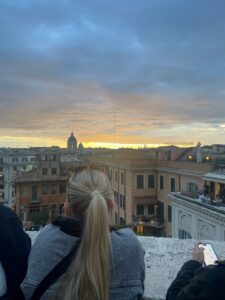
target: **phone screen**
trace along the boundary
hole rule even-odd
[[[214,250],[212,245],[209,243],[199,243],[198,246],[204,248],[204,259],[205,265],[207,265],[214,264],[217,259],[218,261],[218,258]]]

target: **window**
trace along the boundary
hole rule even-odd
[[[118,174],[116,170],[115,172],[115,179],[116,183],[118,179]]]
[[[48,194],[48,184],[42,184],[42,194],[44,195]]]
[[[137,184],[136,185],[137,189],[143,189],[144,187],[144,175],[137,175],[136,180],[137,180]]]
[[[160,176],[160,190],[163,190],[164,188],[164,178],[161,174]]]
[[[37,185],[32,185],[32,201],[37,201]]]
[[[17,167],[15,165],[13,168],[13,171],[17,171]]]
[[[16,163],[17,161],[18,163],[18,158],[17,157],[13,157],[12,160],[12,162]]]
[[[65,194],[66,192],[66,183],[60,183],[59,190],[60,194]]]
[[[51,154],[50,156],[50,160],[55,161],[57,160],[57,155],[55,154]]]
[[[0,167],[0,172],[3,172],[3,167]]]
[[[57,184],[56,183],[52,183],[51,186],[51,194],[57,194]]]
[[[124,195],[123,197],[123,208],[125,211],[126,207],[126,199]]]
[[[184,230],[179,229],[178,234],[178,238],[181,239],[191,239],[192,238],[189,232],[188,232]]]
[[[48,175],[48,169],[47,168],[43,168],[42,171],[42,175]]]
[[[164,203],[162,202],[160,202],[158,208],[158,217],[161,222],[164,222]]]
[[[52,168],[51,171],[52,176],[53,175],[57,175],[57,168]]]
[[[154,188],[155,186],[155,176],[153,174],[149,174],[151,175],[148,175],[148,188]]]
[[[123,195],[120,194],[120,206],[122,209],[123,205]]]
[[[187,191],[190,192],[197,192],[198,191],[198,187],[197,184],[196,184],[192,182],[188,182],[187,185]]]
[[[123,186],[124,182],[124,173],[122,171],[120,174],[121,183]]]
[[[64,212],[64,204],[60,204],[59,209],[59,214],[63,214]]]
[[[137,215],[144,215],[144,205],[137,205],[136,208]]]
[[[168,207],[168,222],[170,222],[171,224],[172,220],[172,209],[170,205]]]
[[[21,195],[24,196],[28,196],[28,185],[22,185],[21,188]]]
[[[125,224],[125,220],[121,217],[120,218],[120,225]]]
[[[119,195],[117,191],[115,191],[115,201],[117,204],[118,206],[118,201]]]
[[[0,160],[0,164],[3,164],[3,157],[1,157]]]
[[[35,162],[36,161],[36,157],[31,157],[31,162]]]
[[[26,166],[23,166],[23,170],[25,171],[26,170]]]
[[[115,224],[119,223],[118,222],[118,215],[119,214],[115,213]]]
[[[60,176],[66,176],[67,175],[67,171],[64,167],[60,167]]]
[[[48,155],[41,155],[41,160],[46,161],[48,160]]]
[[[22,162],[27,162],[27,157],[22,157]]]
[[[170,190],[171,192],[175,192],[175,178],[170,178]]]
[[[155,206],[153,205],[148,205],[148,214],[151,215],[155,214]]]

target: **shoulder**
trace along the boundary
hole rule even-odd
[[[29,258],[29,261],[27,274],[22,286],[24,292],[32,282],[36,284],[42,280],[51,270],[54,266],[58,264],[71,250],[74,245],[78,239],[77,237],[71,236],[61,231],[59,227],[51,224],[44,227],[38,234],[33,244]]]
[[[12,218],[18,218],[18,217],[14,211],[9,207],[6,206],[2,204],[0,204],[0,220],[3,221],[1,220],[6,220]]]
[[[119,251],[123,249],[129,250],[133,253],[134,251],[137,255],[137,252],[144,254],[144,251],[140,242],[137,237],[134,233],[132,229],[128,228],[123,228],[125,229],[115,230],[117,231],[112,231],[110,235],[111,235],[111,240],[113,249],[118,249]]]
[[[210,276],[210,278],[220,278],[222,274],[223,278],[225,274],[225,266],[224,261],[218,261],[217,264],[211,265],[206,266],[198,269],[197,272],[197,274],[205,274],[205,276]]]
[[[135,235],[133,230],[130,228],[121,228],[123,229],[113,230],[111,231],[111,235],[113,236],[117,236],[119,238],[129,238],[127,239],[132,238],[130,239],[136,238],[136,235]]]
[[[33,245],[31,253],[32,256],[39,255],[39,251],[41,250],[45,251],[50,252],[58,251],[62,252],[60,257],[62,257],[67,254],[73,245],[74,243],[78,238],[65,233],[61,231],[59,227],[51,224],[47,225],[43,228],[43,229],[39,231]],[[63,253],[64,249],[65,253]],[[47,254],[46,252],[44,253]]]
[[[128,228],[122,228],[124,229],[114,230],[110,233],[111,237],[112,240],[119,241],[123,240],[125,242],[137,242],[138,240],[132,229]]]

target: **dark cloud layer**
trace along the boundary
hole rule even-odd
[[[63,0],[23,0],[19,1],[3,0],[1,4],[0,17],[0,120],[1,135],[13,133],[15,137],[20,130],[42,136],[44,131],[53,136],[63,136],[70,129],[76,127],[80,134],[89,138],[103,134],[113,135],[115,128],[114,111],[117,112],[116,126],[118,135],[125,137],[136,137],[144,134],[147,143],[151,143],[150,136],[157,135],[169,140],[172,130],[177,129],[178,140],[182,141],[181,126],[188,126],[187,135],[191,127],[194,133],[202,128],[212,128],[216,131],[224,133],[224,125],[225,98],[225,2],[221,0],[156,0],[125,0],[121,1],[85,0],[81,1]],[[215,142],[219,142],[221,135],[215,135]],[[205,142],[209,142],[205,133]]]

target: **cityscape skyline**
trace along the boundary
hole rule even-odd
[[[68,0],[54,1],[2,0],[1,5],[0,18],[1,22],[0,31],[0,147],[57,146],[66,147],[66,140],[72,130],[78,141],[86,146],[119,147],[132,147],[168,145],[195,146],[199,140],[203,145],[224,144],[225,124],[224,114],[225,108],[224,96],[225,66],[224,54],[225,46],[224,32],[225,26],[225,5],[224,1],[196,0],[143,1],[129,0],[120,1],[86,0],[79,3]]]

